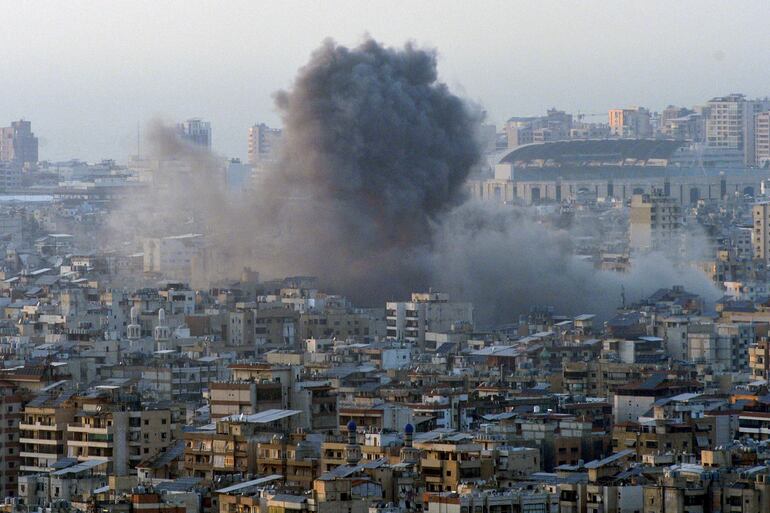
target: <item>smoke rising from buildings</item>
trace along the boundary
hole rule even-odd
[[[631,301],[645,297],[660,288],[682,285],[689,291],[699,294],[708,300],[718,298],[718,291],[702,272],[688,266],[685,257],[678,263],[661,254],[651,254],[635,259],[630,272],[625,274],[595,269],[592,264],[575,256],[567,233],[543,225],[534,218],[531,211],[523,208],[503,208],[492,205],[469,202],[453,210],[444,220],[435,234],[431,267],[434,271],[434,285],[477,304],[481,321],[497,321],[514,320],[517,314],[525,313],[533,306],[554,306],[557,312],[569,314],[594,313],[606,319],[620,306],[622,292]]]
[[[413,286],[427,286],[429,274],[424,260],[436,225],[449,210],[464,201],[464,183],[472,167],[481,158],[474,134],[480,120],[477,110],[449,92],[445,85],[437,81],[436,52],[419,49],[408,43],[403,49],[385,48],[370,38],[353,50],[326,40],[301,70],[290,90],[278,93],[275,100],[284,120],[283,154],[277,167],[264,179],[258,204],[282,226],[280,235],[288,244],[287,263],[329,280],[331,285],[363,298],[377,294],[404,294]]]
[[[254,192],[233,199],[211,177],[222,170],[222,160],[179,141],[172,129],[155,124],[151,136],[154,159],[180,162],[181,166],[164,168],[162,184],[116,213],[114,227],[130,224],[139,232],[183,233],[202,230],[216,256],[200,268],[205,280],[235,278],[245,265],[269,276],[316,274],[324,285],[362,304],[380,306],[386,299],[403,298],[415,289],[441,288],[475,303],[483,321],[503,321],[535,304],[553,304],[559,311],[608,313],[619,304],[621,284],[630,297],[679,282],[696,292],[713,294],[710,283],[694,271],[682,273],[662,259],[652,258],[640,263],[629,276],[600,272],[573,257],[567,237],[536,223],[525,210],[477,205],[466,200],[464,183],[481,156],[475,133],[481,120],[479,110],[456,96],[437,80],[436,52],[408,44],[402,49],[386,48],[370,38],[352,50],[326,40],[301,70],[291,88],[276,95],[276,103],[285,124],[280,160],[262,173]]]

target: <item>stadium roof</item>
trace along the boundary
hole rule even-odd
[[[583,166],[610,163],[615,164],[631,160],[638,166],[649,160],[667,160],[671,158],[675,151],[684,145],[684,141],[644,139],[604,139],[602,140],[574,140],[529,144],[521,146],[512,150],[500,159],[500,163],[513,163],[518,165],[525,166],[530,163],[544,161],[546,167]]]

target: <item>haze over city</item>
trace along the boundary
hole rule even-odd
[[[327,36],[345,45],[356,45],[367,33],[386,44],[399,46],[408,40],[439,49],[440,77],[458,93],[483,105],[491,120],[500,123],[513,113],[532,115],[554,106],[571,112],[602,113],[614,105],[637,104],[660,110],[670,103],[692,105],[714,95],[740,91],[750,96],[763,96],[770,77],[770,55],[759,50],[754,34],[762,33],[767,4],[748,0],[727,14],[724,2],[703,1],[587,2],[369,2],[228,2],[227,8],[211,1],[119,2],[105,9],[100,2],[11,2],[3,14],[4,28],[0,36],[4,54],[0,67],[0,110],[11,119],[35,119],[41,135],[41,157],[54,160],[115,158],[121,160],[136,151],[136,127],[156,117],[171,120],[197,115],[214,122],[213,149],[228,157],[245,158],[244,134],[256,117],[272,125],[278,121],[271,95],[290,84],[293,74]]]
[[[202,2],[0,2],[0,513],[770,513],[770,80],[766,6],[758,2]]]

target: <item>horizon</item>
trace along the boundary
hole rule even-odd
[[[592,114],[638,105],[656,112],[671,104],[690,108],[716,96],[738,91],[755,98],[770,95],[770,58],[756,51],[755,33],[762,29],[762,2],[741,3],[741,11],[728,18],[720,16],[720,2],[646,2],[643,7],[590,2],[573,5],[488,2],[482,9],[459,3],[432,2],[361,6],[353,2],[290,2],[279,5],[232,2],[227,8],[202,2],[171,2],[158,6],[145,1],[116,6],[107,12],[93,1],[60,4],[15,5],[7,14],[7,29],[1,37],[6,57],[0,65],[0,109],[4,123],[21,118],[31,121],[40,142],[40,158],[48,161],[113,159],[124,162],[137,146],[137,124],[143,128],[153,119],[175,122],[197,117],[211,122],[214,152],[229,158],[245,159],[247,128],[257,123],[281,126],[272,95],[290,86],[298,70],[326,37],[348,47],[356,46],[367,34],[385,45],[399,47],[408,41],[437,50],[439,76],[455,94],[480,105],[496,127],[511,116],[537,115],[552,106],[568,112]],[[339,12],[349,13],[343,20],[334,15]],[[699,30],[682,30],[683,23]]]

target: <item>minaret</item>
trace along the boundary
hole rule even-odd
[[[413,437],[414,429],[413,424],[409,423],[404,426],[404,445],[401,450],[400,455],[401,462],[403,463],[415,465],[420,461],[420,450],[413,448]]]
[[[355,422],[352,420],[347,424],[348,436],[348,443],[345,447],[345,451],[346,461],[348,465],[357,465],[361,459],[362,456],[360,447],[357,442],[357,427]]]
[[[138,316],[137,311],[134,305],[130,310],[130,323],[127,327],[127,337],[129,341],[137,340],[141,338],[141,327],[138,323]]]
[[[163,350],[167,349],[167,342],[170,337],[170,330],[166,323],[165,316],[165,312],[162,307],[158,312],[158,323],[154,330],[154,337],[156,344],[156,350]]]

